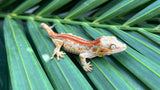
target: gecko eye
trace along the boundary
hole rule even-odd
[[[115,49],[116,47],[116,45],[115,44],[111,44],[110,47],[110,49]]]
[[[103,52],[103,50],[100,50],[100,52]]]

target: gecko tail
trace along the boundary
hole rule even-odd
[[[51,28],[55,27],[55,24],[54,24],[50,27],[46,24],[45,23],[41,23],[41,25],[40,26],[47,31],[50,36],[52,36],[52,35],[56,33],[54,32],[53,32]]]
[[[55,27],[56,24],[52,24],[54,25],[50,26],[51,29]]]

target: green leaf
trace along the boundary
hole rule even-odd
[[[36,47],[39,55],[41,59],[41,63],[42,62],[46,72],[52,84],[55,89],[93,89],[84,77],[76,67],[67,55],[64,55],[64,59],[60,58],[60,61],[57,61],[56,57],[53,58],[53,60],[50,60],[50,58],[52,54],[55,47],[53,43],[49,37],[46,31],[44,30],[40,27],[40,23],[36,22],[32,20],[28,20],[27,24],[28,26],[29,32]],[[58,29],[59,25],[57,23],[56,28]]]
[[[0,5],[0,10],[9,5],[15,1],[17,0],[5,0],[1,2]]]
[[[141,54],[137,52],[129,47],[127,47],[128,49],[127,48],[126,53],[117,54],[113,55],[118,61],[122,64],[130,71],[139,79],[149,87],[153,89],[157,89],[160,88],[159,85],[160,81],[159,83],[160,80],[159,79],[160,75],[155,72],[157,70],[154,70],[159,68],[159,66],[152,62],[152,61],[145,57]],[[127,58],[127,62],[126,60]],[[151,62],[153,63],[150,63]]]
[[[10,17],[6,17],[5,20],[4,25],[3,29],[4,27],[5,44],[7,48],[6,49],[7,53],[7,57],[10,74],[12,88],[17,90],[18,89],[53,89],[47,77],[38,61],[38,60],[35,55],[30,45],[25,36],[21,30],[18,25],[14,20],[10,19]]]
[[[147,24],[146,22],[143,22],[136,24],[140,26],[142,27],[153,28],[155,27],[155,26],[151,24]]]
[[[9,86],[7,85],[9,84],[8,81],[9,81],[8,78],[8,69],[7,60],[6,56],[5,49],[0,39],[0,89],[2,89],[7,90]]]
[[[150,39],[149,39],[144,36],[142,36],[144,35],[137,32],[126,32],[129,34],[133,36],[146,43],[147,44],[151,44],[157,48],[159,48],[159,45],[155,43],[155,42]]]
[[[147,19],[149,19],[159,14],[160,14],[160,1],[158,0],[156,1],[144,9],[142,10],[131,18],[124,23],[123,26],[133,25],[139,23],[137,22],[141,22]]]
[[[82,1],[78,3],[76,4],[78,5],[74,5],[76,6],[72,8],[65,18],[66,19],[72,19],[77,17],[85,13],[90,10],[91,10],[96,7],[109,0],[85,0],[87,1]]]
[[[52,12],[56,10],[66,4],[70,2],[72,0],[52,0],[51,3],[50,1],[48,5],[46,5],[44,4],[37,12],[37,16],[43,16]]]
[[[160,27],[159,23],[160,19],[158,15],[159,13],[160,0],[31,0],[0,0],[0,70],[0,90],[13,89],[77,89],[90,89],[101,89],[129,89],[148,90],[152,89],[155,90],[159,89],[160,79],[159,81],[160,71],[159,59],[160,53],[160,36]],[[127,50],[119,53],[108,56],[92,58],[87,60],[88,63],[90,61],[93,66],[93,72],[85,72],[82,67],[78,55],[70,54],[67,51],[65,57],[57,61],[56,56],[52,61],[50,58],[55,47],[46,31],[40,27],[40,22],[44,22],[48,25],[53,22],[57,25],[52,29],[59,33],[64,32],[79,36],[89,40],[93,40],[98,38],[103,35],[108,36],[117,36],[117,39],[127,44]],[[26,11],[30,11],[33,13],[26,13]],[[7,64],[6,61],[4,57],[7,57]],[[7,74],[6,71],[10,68]],[[6,49],[6,53],[4,49]]]
[[[159,45],[160,45],[160,36],[159,36],[155,34],[150,33],[144,30],[139,30],[138,32],[144,35],[151,40]]]
[[[35,1],[31,0],[27,0],[25,1],[12,12],[12,13],[17,14],[21,14],[22,13],[33,6],[40,2],[42,0],[33,0]]]
[[[149,1],[150,0],[140,0],[142,1],[136,0],[123,0],[117,4],[115,4],[115,6],[108,10],[100,16],[95,20],[92,22],[94,23],[104,20],[109,19],[107,20],[114,18],[115,16],[119,16],[124,13],[133,9],[140,5],[141,5]]]
[[[160,66],[156,64],[156,63],[151,60],[153,59],[149,59],[138,52],[134,50],[129,46],[127,46],[127,50],[124,51],[126,52],[123,52],[116,54],[111,55],[119,62],[129,70],[137,77],[141,80],[149,87],[156,89],[160,87],[159,86],[158,84],[160,83],[159,79],[160,75],[160,72],[158,70],[160,67]],[[92,36],[94,38],[95,38],[102,35],[106,36],[110,35],[114,35],[110,33],[109,32],[109,35],[107,31],[100,32],[95,29],[92,28],[87,25],[83,25],[83,26],[88,34]],[[152,78],[149,77],[153,76],[152,77]],[[144,78],[141,77],[146,77]],[[154,81],[152,82],[149,81]]]
[[[136,50],[140,52],[145,56],[156,62],[158,64],[159,63],[160,64],[159,60],[157,58],[159,57],[160,53],[160,49],[148,43],[146,43],[142,41],[137,38],[134,37],[127,33],[120,30],[116,28],[111,28],[111,32],[112,32],[120,38],[122,39],[128,44]],[[145,49],[145,53],[144,51]],[[140,47],[137,47],[138,46]]]
[[[115,5],[119,3],[121,0],[113,0],[109,3],[108,3],[97,11],[93,16],[96,17],[98,17],[110,9]]]
[[[3,46],[4,42],[4,38],[3,31],[3,27],[0,27],[0,40]],[[0,20],[0,26],[4,25],[3,24],[3,20]]]

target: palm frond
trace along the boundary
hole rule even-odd
[[[18,25],[13,20],[8,17],[6,17],[4,23],[4,34],[6,47],[8,63],[9,67],[12,87],[14,89],[24,89],[22,88],[31,89],[37,89],[35,88],[44,89],[52,89],[52,87],[46,75],[40,65],[37,58],[36,57],[32,49],[23,33],[20,29]],[[17,87],[20,85],[22,85],[22,87]],[[34,78],[33,76],[34,74]],[[30,73],[31,72],[33,73]],[[39,79],[36,79],[37,78]]]
[[[4,90],[9,89],[45,89],[49,90],[56,89],[104,89],[149,89],[159,89],[160,79],[160,63],[159,59],[160,55],[160,24],[159,12],[160,2],[159,0],[152,1],[148,0],[80,0],[82,1],[76,0],[28,0],[24,1],[18,0],[2,0],[0,3],[0,64],[0,89]],[[91,59],[87,59],[87,61],[91,61],[93,68],[93,72],[85,72],[81,66],[79,56],[68,53],[57,62],[56,56],[52,61],[50,58],[55,47],[47,34],[40,26],[41,21],[49,25],[56,24],[54,31],[60,33],[70,33],[79,36],[88,40],[94,40],[101,36],[116,36],[118,40],[127,44],[127,49],[123,52],[111,55],[110,56],[98,57]],[[31,13],[25,13],[31,10]],[[9,73],[5,73],[9,70]]]

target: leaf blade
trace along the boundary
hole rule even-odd
[[[141,1],[137,0],[123,0],[117,4],[107,11],[100,16],[95,20],[94,19],[93,23],[97,23],[96,22],[108,19],[111,19],[119,15],[119,16],[124,13],[132,9],[137,7],[138,6],[143,4],[149,1],[150,0],[145,0]]]
[[[21,14],[28,9],[40,2],[42,0],[33,0],[35,1],[29,0],[24,1],[20,6],[18,6],[15,10],[14,9],[12,13],[17,14]]]
[[[70,11],[66,17],[64,18],[67,19],[73,19],[81,15],[94,8],[98,6],[107,1],[109,0],[87,0],[83,2],[84,1],[82,1],[76,4],[78,5],[76,6],[71,10]]]
[[[52,12],[56,10],[66,4],[70,2],[72,0],[52,0],[48,5],[44,5],[38,10],[36,15],[39,16],[43,16]]]
[[[159,83],[160,83],[158,79],[159,79],[159,73],[156,69],[160,68],[158,64],[157,66],[155,62],[154,62],[150,59],[149,59],[138,52],[132,49],[131,47],[127,46],[127,50],[124,50],[126,51],[118,54],[113,54],[112,56],[119,62],[129,70],[138,78],[149,87],[154,88],[152,89],[156,89],[160,87],[156,85]],[[90,30],[91,29],[88,29],[92,27],[87,27],[89,26],[85,24],[86,25],[83,25],[85,29],[86,27],[86,32],[94,38],[96,38],[102,35],[107,36],[108,36],[108,31],[107,33],[98,31],[94,29]],[[109,35],[114,35],[111,33],[109,33]],[[151,75],[152,77],[153,78],[149,78]],[[152,63],[154,65],[149,65]],[[150,61],[151,63],[147,62]],[[147,78],[145,78],[145,77],[149,77]],[[152,81],[154,82],[149,82]],[[129,63],[128,61],[129,59]],[[146,60],[148,61],[145,61]]]
[[[53,89],[48,79],[42,69],[32,49],[23,33],[19,28],[15,21],[11,19],[8,17],[5,18],[4,27],[4,33],[7,50],[7,58],[8,58],[10,74],[12,87],[15,89],[24,89],[24,87],[27,89],[33,89],[37,88],[42,89]],[[34,75],[35,77],[32,76]],[[22,85],[23,87],[20,86]],[[17,70],[18,68],[18,72]],[[42,86],[39,86],[40,85]]]
[[[142,10],[131,18],[124,23],[123,26],[133,25],[139,22],[141,22],[145,20],[153,17],[159,14],[160,14],[159,11],[160,13],[160,1],[158,0],[156,1],[144,9]]]

